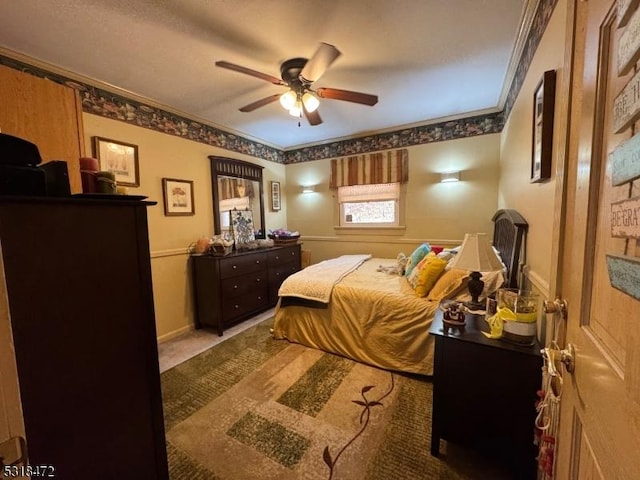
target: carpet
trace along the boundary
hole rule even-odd
[[[164,372],[161,377],[170,478],[174,480],[238,480],[265,479],[345,480],[496,479],[507,478],[504,473],[473,454],[443,442],[443,453],[439,459],[429,455],[432,387],[428,379],[389,372],[303,346],[270,338],[271,318]]]

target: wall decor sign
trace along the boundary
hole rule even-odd
[[[553,132],[556,72],[552,70],[544,72],[543,77],[537,86],[534,92],[534,105],[532,147],[531,180],[532,183],[541,182],[551,177]]]
[[[636,10],[630,18],[619,39],[617,57],[617,67],[619,76],[625,75],[633,67],[640,57],[640,13]]]
[[[612,171],[612,186],[618,186],[636,179],[640,177],[640,134],[637,134],[620,145],[610,154],[610,158]]]
[[[640,259],[630,256],[606,254],[607,265],[611,286],[640,301]]]
[[[279,211],[281,208],[281,197],[280,182],[272,181],[271,184],[271,209],[274,211]]]
[[[640,2],[640,0],[617,0],[618,27],[622,27],[626,25],[629,20],[631,16],[637,8]]]
[[[166,216],[187,216],[195,214],[194,198],[193,181],[169,178],[162,178],[164,202],[164,212]]]
[[[611,237],[632,238],[640,239],[640,197],[636,197],[617,202],[611,204]]]
[[[614,133],[620,133],[636,120],[640,114],[640,69],[632,78],[614,100],[613,109],[613,127]]]
[[[140,185],[139,172],[138,146],[120,141],[94,136],[92,139],[93,153],[94,157],[98,159],[100,170],[114,172],[117,185],[137,187]]]

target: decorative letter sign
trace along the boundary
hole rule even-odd
[[[613,203],[611,205],[611,237],[633,238],[640,239],[640,196],[635,198]]]
[[[611,286],[633,297],[640,301],[640,260],[633,257],[607,254],[606,257]]]
[[[636,134],[635,136],[618,146],[610,155],[612,170],[612,186],[618,186],[640,177],[640,134]]]
[[[625,75],[634,65],[637,61],[640,55],[640,14],[636,11],[630,19],[628,24],[621,35],[618,46],[617,64],[619,76]]]
[[[640,2],[640,0],[617,0],[618,23],[618,27],[622,27],[626,25],[629,19],[637,7]]]
[[[638,71],[614,100],[613,113],[613,125],[614,133],[619,133],[625,129],[637,118],[640,113],[640,71]]]

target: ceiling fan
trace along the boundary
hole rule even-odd
[[[351,102],[371,106],[375,105],[378,101],[378,96],[359,92],[324,87],[312,89],[312,84],[318,80],[342,53],[334,46],[326,43],[321,43],[310,59],[302,58],[292,58],[282,63],[280,68],[281,78],[277,77],[224,61],[216,61],[216,66],[246,74],[269,82],[276,85],[288,87],[288,91],[283,94],[274,94],[251,103],[239,109],[242,112],[249,112],[279,100],[281,104],[290,114],[299,118],[304,114],[311,126],[322,124],[322,120],[317,110],[319,103],[317,97]]]

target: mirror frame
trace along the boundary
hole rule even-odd
[[[260,210],[259,215],[261,223],[261,227],[258,234],[256,234],[256,238],[262,239],[266,238],[266,231],[264,205],[263,167],[249,162],[225,157],[213,156],[209,156],[211,163],[211,176],[213,199],[214,235],[220,235],[222,231],[220,217],[218,179],[219,175],[257,181],[259,185],[259,192]]]

